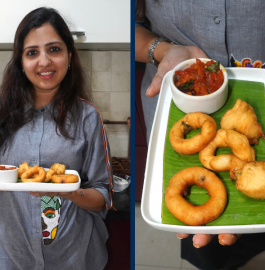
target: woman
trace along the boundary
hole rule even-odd
[[[0,163],[20,166],[25,160],[30,166],[37,165],[48,169],[55,163],[65,164],[66,169],[77,170],[82,180],[81,186],[78,190],[71,192],[2,192],[0,196],[0,203],[2,207],[2,218],[0,222],[0,261],[2,269],[81,269],[103,269],[107,261],[107,252],[105,246],[108,234],[102,219],[106,216],[106,207],[111,207],[112,177],[109,148],[102,120],[96,107],[87,100],[84,77],[72,36],[65,22],[56,10],[48,8],[38,8],[27,15],[19,25],[15,36],[13,57],[6,67],[1,88],[0,129]]]
[[[164,75],[182,61],[193,58],[210,58],[220,61],[223,66],[242,66],[248,62],[248,66],[265,68],[265,50],[261,47],[265,40],[265,30],[262,26],[265,22],[264,16],[261,15],[265,8],[265,1],[258,0],[250,6],[247,0],[233,1],[226,0],[216,1],[209,0],[203,1],[181,0],[177,1],[145,0],[136,0],[135,55],[135,61],[147,63],[145,73],[141,87],[141,94],[148,141],[150,134],[154,115],[161,85]],[[212,235],[197,234],[193,236],[179,232],[178,237],[186,240],[182,240],[182,256],[198,267],[204,269],[220,269],[220,265],[224,269],[236,269],[231,267],[242,264],[255,255],[264,250],[264,234],[241,235],[237,234],[219,234],[218,239]],[[219,254],[226,254],[227,256],[220,256],[220,262],[216,256]],[[203,249],[194,249],[192,245]],[[242,246],[249,247],[241,250]],[[238,250],[237,255],[234,250]]]

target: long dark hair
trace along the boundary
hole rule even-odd
[[[144,19],[145,15],[145,1],[143,0],[136,0],[135,3],[135,20],[136,22],[141,21]]]
[[[72,139],[66,130],[65,125],[65,120],[68,113],[75,119],[78,115],[77,97],[88,99],[85,89],[85,74],[79,60],[78,54],[74,45],[74,41],[70,31],[66,23],[57,11],[51,8],[42,7],[32,11],[24,17],[17,29],[14,40],[13,55],[4,72],[2,84],[0,90],[1,94],[0,123],[0,147],[6,141],[8,141],[17,130],[27,122],[33,120],[33,114],[27,116],[24,112],[24,106],[28,103],[34,104],[34,95],[32,91],[32,85],[22,70],[22,57],[24,41],[29,32],[33,29],[41,26],[46,23],[50,24],[65,43],[68,51],[71,55],[71,65],[58,90],[53,100],[53,109],[60,106],[60,113],[55,114],[55,109],[53,115],[57,127],[62,135],[67,138]]]

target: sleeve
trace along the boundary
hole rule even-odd
[[[135,27],[141,27],[145,28],[149,30],[155,34],[162,37],[166,38],[172,42],[177,45],[182,45],[182,44],[175,40],[175,38],[171,36],[171,37],[167,35],[167,31],[162,31],[162,34],[156,33],[152,30],[152,27],[150,22],[146,16],[143,21],[136,21],[135,23]]]
[[[146,18],[142,21],[136,21],[135,23],[135,27],[142,27],[146,28],[150,30],[150,23],[148,19]]]
[[[81,188],[92,188],[98,190],[103,196],[105,200],[106,204],[106,208],[102,211],[101,216],[105,217],[108,208],[112,207],[113,179],[112,169],[111,164],[111,158],[109,146],[106,133],[102,119],[96,107],[89,115],[85,116],[83,123],[83,127],[86,138],[86,146],[83,153],[83,163],[81,173],[81,178],[86,180],[81,186]]]

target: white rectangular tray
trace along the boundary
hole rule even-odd
[[[164,147],[169,113],[172,96],[169,81],[170,71],[165,76],[163,80],[159,98],[154,118],[148,149],[144,182],[141,203],[141,212],[145,221],[154,228],[166,231],[188,233],[192,234],[201,233],[213,234],[226,233],[254,233],[265,232],[265,224],[222,226],[187,226],[162,224],[162,209],[163,175],[163,165]],[[261,82],[265,83],[265,69],[253,68],[226,68],[229,79],[236,79],[241,80]]]
[[[0,181],[0,191],[28,191],[49,192],[69,192],[77,190],[80,187],[81,181],[80,177],[77,171],[73,170],[67,170],[66,169],[65,174],[73,174],[78,175],[79,179],[79,181],[75,183],[65,183],[59,184],[55,183],[31,182],[21,183],[23,182],[11,183],[1,183]],[[49,170],[47,169],[45,168],[45,170]]]

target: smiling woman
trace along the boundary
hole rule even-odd
[[[42,25],[41,27],[32,29],[26,37],[24,41],[24,45],[22,57],[22,64],[25,74],[32,84],[35,91],[35,107],[39,108],[50,103],[52,99],[58,90],[62,81],[66,74],[70,66],[71,58],[71,52],[68,52],[66,45],[64,42],[51,25],[47,23]]]
[[[107,260],[107,254],[105,243],[108,237],[108,233],[102,219],[107,215],[107,208],[112,207],[111,195],[113,191],[109,146],[101,117],[98,110],[92,103],[88,101],[85,86],[85,79],[72,36],[65,22],[56,10],[48,8],[39,8],[29,13],[19,25],[15,35],[13,55],[5,70],[0,91],[0,164],[11,164],[17,167],[24,162],[28,164],[26,171],[21,176],[21,180],[33,181],[31,175],[26,175],[32,167],[39,168],[45,174],[44,168],[49,168],[54,164],[63,164],[66,170],[76,170],[81,178],[81,185],[79,189],[71,192],[12,192],[0,192],[0,208],[2,215],[0,222],[0,253],[1,269],[24,269],[35,269],[37,265],[42,265],[46,270],[55,269],[86,269],[99,270],[105,267]],[[16,243],[16,248],[19,252],[15,253],[13,243]],[[58,172],[54,170],[55,177],[60,177]],[[52,183],[42,183],[47,186]]]
[[[39,8],[26,15],[19,25],[16,32],[14,42],[14,52],[11,60],[6,67],[1,88],[2,92],[0,123],[0,146],[4,143],[7,138],[28,121],[32,119],[32,115],[23,115],[25,103],[29,103],[37,107],[51,104],[54,109],[62,100],[60,114],[56,114],[53,109],[53,117],[60,132],[63,136],[71,138],[65,128],[65,120],[67,113],[71,112],[73,118],[77,117],[79,107],[77,103],[76,97],[88,99],[87,92],[85,88],[85,77],[84,72],[79,60],[77,51],[74,45],[74,40],[68,27],[61,16],[55,10],[51,9]],[[36,91],[39,87],[44,86],[44,81],[38,73],[47,72],[57,73],[57,75],[52,77],[59,79],[45,80],[48,88],[58,88],[53,91]],[[9,126],[3,125],[8,118]],[[48,70],[56,67],[56,70]],[[73,121],[73,126],[77,121]],[[51,83],[47,81],[54,81]],[[12,118],[10,116],[12,111]]]

